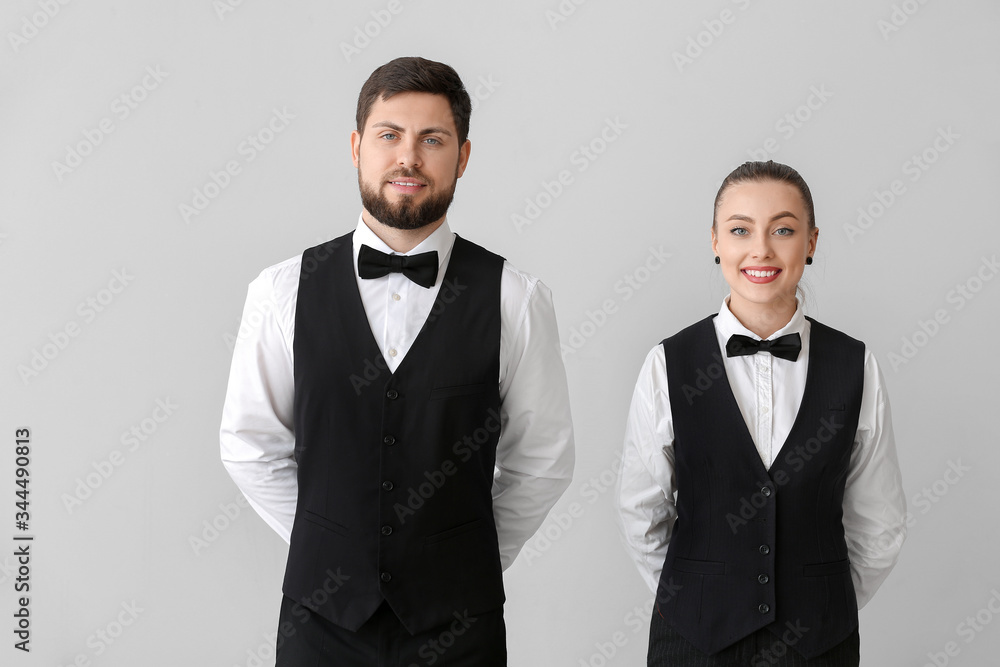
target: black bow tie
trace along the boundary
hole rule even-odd
[[[763,340],[759,341],[750,337],[738,334],[732,335],[727,342],[726,347],[727,357],[747,355],[752,355],[760,351],[770,352],[773,356],[791,361],[796,361],[801,349],[801,338],[798,332],[781,336],[773,340]]]
[[[359,252],[358,261],[358,268],[359,276],[364,279],[378,278],[393,272],[399,272],[415,283],[425,288],[430,288],[435,284],[438,270],[438,252],[432,251],[411,256],[401,255],[390,255],[362,244]]]

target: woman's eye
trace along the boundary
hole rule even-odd
[[[784,227],[786,228],[780,228],[774,231],[775,234],[781,236],[789,236],[793,234],[794,230],[790,228]]]
[[[740,236],[744,236],[749,233],[747,229],[742,227],[735,227],[731,229],[731,234]]]

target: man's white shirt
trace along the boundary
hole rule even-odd
[[[497,450],[493,497],[502,566],[506,569],[570,483],[574,464],[573,434],[568,393],[551,293],[542,282],[504,262],[500,288],[501,334],[499,383],[502,431]],[[301,255],[265,269],[250,285],[235,347],[220,432],[222,459],[228,471],[253,508],[287,542],[290,538],[298,498],[293,425],[294,381],[293,341],[297,295],[301,268]],[[461,291],[461,284],[445,284],[445,276],[455,239],[447,221],[408,253],[395,253],[360,219],[352,237],[355,279],[373,335],[389,372],[394,372],[413,345],[441,290]],[[417,285],[398,272],[374,279],[358,278],[357,257],[362,244],[386,253],[412,255],[436,250],[439,262],[438,278],[430,290]]]

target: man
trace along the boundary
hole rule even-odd
[[[278,666],[506,665],[502,574],[569,484],[574,456],[567,387],[549,289],[499,257],[451,233],[445,214],[471,154],[468,133],[471,100],[453,68],[420,58],[399,58],[375,70],[361,90],[351,145],[364,207],[355,231],[265,270],[248,287],[244,331],[236,345],[221,429],[222,458],[231,475],[261,517],[290,543],[280,612],[277,659]]]

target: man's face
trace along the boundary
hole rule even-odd
[[[357,130],[351,134],[353,163],[357,168],[362,201],[365,210],[380,223],[393,228],[408,230],[417,229],[442,220],[452,200],[457,180],[464,172],[471,149],[469,140],[460,145],[449,102],[445,96],[426,93],[408,92],[396,94],[387,100],[378,99],[373,106],[361,134]]]

